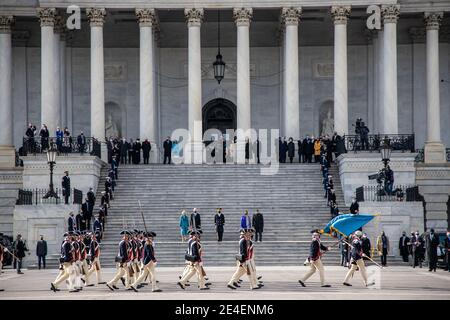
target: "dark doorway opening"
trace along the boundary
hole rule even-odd
[[[223,133],[221,134],[225,134],[227,129],[231,129],[236,130],[236,108],[235,104],[230,101],[226,99],[221,98],[217,98],[212,100],[205,104],[202,110],[203,128],[203,133],[207,130],[212,128],[217,129]]]

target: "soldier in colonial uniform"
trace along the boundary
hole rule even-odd
[[[80,254],[79,253],[79,258],[80,264],[79,262],[79,267],[81,271],[81,275],[84,275],[84,279],[82,278],[80,280],[84,282],[85,286],[92,286],[94,285],[89,283],[88,274],[88,270],[89,268],[86,257],[87,257],[87,247],[85,243],[85,239],[86,235],[85,233],[81,233],[78,237],[79,250]]]
[[[253,290],[260,289],[262,285],[258,285],[255,280],[255,277],[252,276],[250,264],[249,247],[250,235],[249,230],[241,230],[241,234],[239,244],[239,253],[236,257],[237,262],[236,264],[237,268],[227,285],[227,287],[234,290],[238,287],[240,287],[237,283],[241,277],[245,274],[249,277],[250,287]]]
[[[98,233],[92,233],[91,236],[91,241],[89,247],[89,257],[91,262],[90,267],[86,274],[86,283],[91,274],[95,271],[96,273],[97,280],[97,284],[104,284],[107,282],[103,282],[101,276],[101,271],[100,273],[101,268],[100,259],[100,245],[98,241],[97,240]]]
[[[152,285],[152,292],[161,292],[162,290],[157,287],[156,282],[157,284],[155,273],[155,268],[157,263],[153,246],[153,241],[155,233],[151,232],[146,234],[146,240],[144,248],[143,267],[143,271],[142,272],[135,282],[131,285],[131,289],[138,293],[137,288],[145,279],[148,275],[150,277],[150,281]]]
[[[127,270],[129,259],[129,245],[128,241],[130,236],[131,235],[129,231],[123,231],[120,233],[123,237],[119,244],[119,250],[118,254],[116,258],[117,268],[117,272],[113,279],[105,284],[112,292],[115,289],[119,289],[116,285],[119,280],[120,280],[128,274],[128,270]],[[124,280],[121,282],[126,286]]]
[[[189,268],[188,270],[177,284],[184,290],[187,282],[191,278],[197,273],[198,279],[198,283],[200,290],[208,290],[210,287],[205,286],[201,263],[202,262],[200,250],[200,246],[198,241],[199,233],[195,231],[191,231],[192,238],[189,242],[188,252],[185,257],[189,262]]]
[[[65,281],[68,280],[68,286],[69,292],[77,292],[80,290],[74,289],[75,275],[72,264],[74,260],[73,251],[73,247],[71,241],[72,238],[70,233],[65,233],[64,236],[65,238],[61,246],[60,268],[60,272],[55,281],[51,283],[51,288],[54,292],[59,291],[58,286]]]
[[[310,247],[310,251],[309,255],[308,260],[310,264],[310,269],[299,282],[304,288],[306,286],[304,282],[308,279],[317,271],[319,272],[320,281],[322,287],[330,287],[330,285],[326,284],[325,285],[324,268],[321,259],[322,251],[328,251],[328,248],[323,245],[320,241],[320,233],[314,232],[312,236],[312,241]]]
[[[349,282],[350,278],[352,278],[354,273],[357,269],[359,270],[363,279],[363,282],[366,287],[375,284],[373,283],[368,283],[368,280],[366,272],[365,265],[363,258],[367,256],[363,252],[361,236],[362,238],[362,232],[358,230],[354,235],[351,246],[351,267],[346,276],[344,280],[343,285],[348,286],[353,286]]]
[[[74,287],[79,290],[82,290],[83,286],[82,285],[82,278],[81,280],[82,272],[81,267],[80,250],[80,246],[78,240],[78,236],[81,234],[77,231],[76,230],[73,234],[72,238],[73,254],[73,269],[75,273],[75,280]]]
[[[261,276],[257,276],[254,256],[254,249],[253,238],[255,231],[253,228],[248,230],[249,236],[248,246],[249,258],[249,264],[251,271],[251,276],[253,277],[253,281],[255,284],[256,282],[258,286],[264,286],[261,280],[259,279],[263,278]]]

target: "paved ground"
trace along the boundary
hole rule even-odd
[[[142,288],[139,293],[124,290],[120,283],[120,290],[112,292],[104,285],[86,288],[82,291],[77,293],[68,293],[64,284],[59,292],[50,291],[50,283],[56,276],[59,270],[25,270],[25,275],[17,275],[13,270],[7,269],[0,276],[0,285],[5,291],[0,293],[0,300],[7,299],[132,299],[203,299],[207,300],[238,299],[377,299],[443,299],[450,300],[450,272],[439,270],[435,273],[431,273],[425,269],[413,269],[409,267],[395,266],[386,268],[382,270],[376,267],[370,268],[371,277],[376,283],[372,289],[364,288],[360,276],[357,272],[352,281],[353,287],[344,287],[342,284],[347,268],[331,266],[325,268],[327,281],[333,287],[329,288],[319,288],[318,275],[314,275],[307,283],[307,288],[301,287],[297,281],[306,271],[308,267],[258,267],[258,274],[262,275],[265,286],[261,290],[250,291],[246,277],[240,289],[233,291],[225,286],[235,268],[215,267],[205,268],[212,285],[210,291],[199,291],[194,283],[183,292],[176,284],[181,268],[157,268],[157,276],[162,293],[152,293],[148,287]],[[104,280],[110,280],[113,275],[114,269],[103,269]]]

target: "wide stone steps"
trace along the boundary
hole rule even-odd
[[[144,229],[141,215],[140,200],[147,228],[157,233],[156,242],[156,253],[160,266],[182,266],[187,244],[180,241],[179,226],[180,211],[185,208],[189,215],[193,208],[197,207],[201,215],[203,232],[202,241],[205,253],[204,257],[205,265],[233,265],[238,247],[240,218],[246,208],[252,215],[258,208],[264,215],[265,226],[263,236],[264,242],[255,244],[255,257],[258,265],[297,265],[302,263],[308,254],[312,229],[323,227],[330,219],[329,209],[323,196],[322,177],[319,164],[281,164],[276,175],[261,175],[261,166],[253,165],[174,165],[170,166],[156,165],[120,165],[119,170],[119,177],[108,214],[102,247],[102,265],[113,266],[121,229]],[[222,208],[226,218],[224,241],[220,243],[216,242],[216,237],[213,219],[217,206]],[[99,202],[100,193],[103,189],[108,167],[103,168],[97,195]],[[326,257],[330,262],[337,263],[339,259],[338,249]],[[341,197],[338,175],[334,177],[338,201]]]

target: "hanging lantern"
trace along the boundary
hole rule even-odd
[[[218,11],[218,53],[216,56],[216,60],[213,64],[214,74],[215,79],[217,80],[219,84],[224,77],[225,71],[225,63],[222,59],[222,56],[220,52],[220,11]]]

